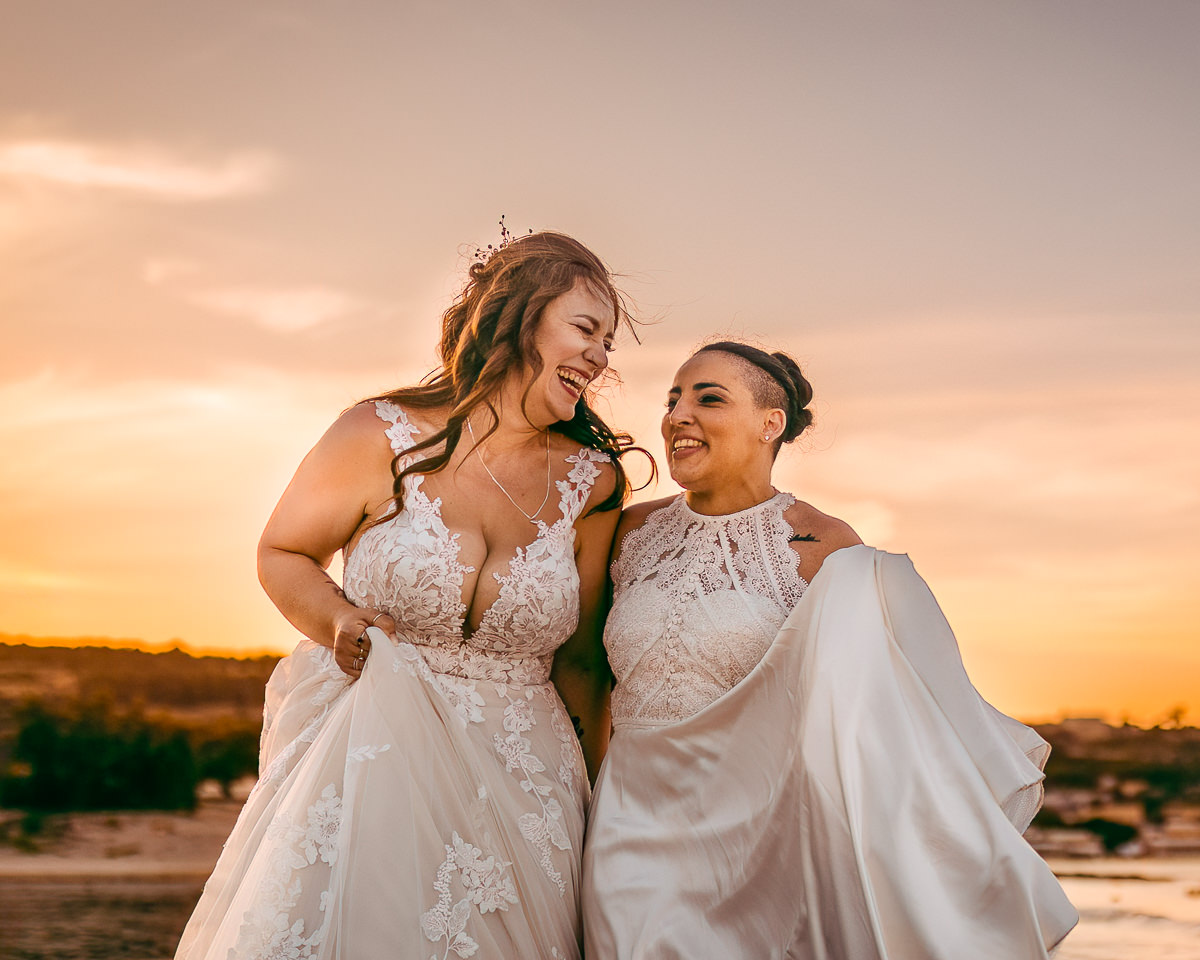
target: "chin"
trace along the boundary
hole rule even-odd
[[[544,404],[545,414],[549,419],[549,424],[573,419],[582,397],[573,400],[568,400],[562,395],[553,395],[561,392],[561,388],[551,386],[552,393],[548,396]]]
[[[568,408],[560,419],[566,421],[572,420],[575,416],[578,409],[583,401],[581,397],[580,400],[577,401]]]
[[[686,464],[677,469],[668,461],[668,471],[671,478],[677,485],[686,490],[693,491],[701,482],[699,477],[693,472],[688,470]]]
[[[574,405],[568,410],[564,410],[556,406],[549,408],[547,415],[550,422],[546,426],[556,423],[565,421],[569,421],[574,417],[575,411]]]

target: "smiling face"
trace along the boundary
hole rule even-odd
[[[539,427],[560,421],[568,421],[574,416],[576,405],[587,386],[607,368],[615,330],[614,307],[608,299],[599,295],[583,280],[578,280],[570,291],[554,299],[544,309],[531,343],[542,363],[542,369],[536,373],[528,367],[521,388],[528,387],[526,415]]]
[[[667,410],[661,423],[670,473],[675,482],[690,492],[703,493],[723,487],[769,486],[774,440],[784,428],[783,410],[763,408],[756,403],[747,376],[746,361],[726,353],[709,351],[696,354],[679,369],[668,395]]]

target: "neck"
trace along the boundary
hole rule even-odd
[[[756,480],[745,479],[722,485],[710,490],[689,489],[684,493],[688,507],[697,513],[712,516],[731,514],[750,508],[771,498],[776,492],[768,477]]]
[[[510,452],[529,447],[543,448],[546,442],[547,429],[539,427],[529,421],[522,411],[519,391],[502,390],[491,399],[498,413],[494,416],[486,405],[481,404],[472,411],[469,418],[476,438],[481,441],[495,423],[496,428],[487,441],[488,448],[497,451]]]

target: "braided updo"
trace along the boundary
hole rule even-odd
[[[812,388],[795,361],[783,352],[770,353],[747,343],[725,340],[707,344],[696,351],[693,356],[706,352],[722,352],[736,357],[742,361],[747,374],[746,380],[756,404],[764,408],[777,408],[785,411],[786,419],[784,430],[775,442],[775,453],[781,445],[797,438],[812,424],[813,416],[808,406],[813,396]]]

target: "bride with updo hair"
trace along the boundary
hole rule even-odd
[[[1047,745],[1036,732],[990,707],[968,682],[950,626],[907,557],[866,547],[849,525],[774,487],[770,475],[779,450],[810,427],[812,388],[790,356],[734,341],[718,341],[698,349],[675,374],[661,425],[670,473],[683,494],[625,508],[617,530],[610,570],[614,596],[603,639],[616,681],[611,700],[613,732],[590,807],[583,870],[584,955],[590,960],[965,960],[1045,959],[1078,918],[1048,867],[1020,836],[1039,806]]]

